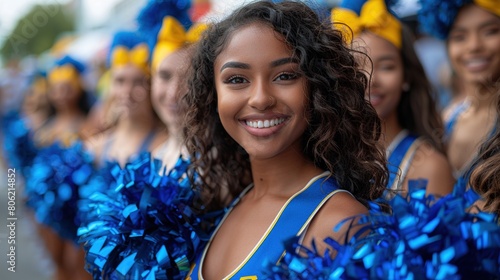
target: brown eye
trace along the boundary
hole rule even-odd
[[[240,76],[232,76],[230,77],[224,81],[224,83],[229,84],[239,84],[247,82],[245,81],[247,80]]]
[[[275,81],[283,81],[294,80],[298,78],[300,76],[297,73],[285,72],[281,73],[275,78]]]

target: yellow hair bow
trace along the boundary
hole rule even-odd
[[[474,3],[479,6],[489,11],[498,16],[500,16],[500,4],[498,0],[474,0]]]
[[[76,88],[80,88],[81,84],[80,83],[80,76],[78,72],[75,67],[74,67],[70,64],[66,64],[55,68],[49,73],[48,77],[49,83],[54,84],[56,83],[68,81],[73,84]]]
[[[331,15],[332,21],[335,27],[342,31],[348,42],[352,42],[351,32],[344,27],[341,23],[348,25],[352,31],[352,35],[356,36],[366,29],[387,40],[400,49],[402,44],[401,33],[401,24],[394,16],[389,13],[383,0],[369,0],[363,5],[359,17],[354,11],[343,8],[334,8]]]
[[[199,23],[194,25],[186,32],[183,26],[178,20],[171,16],[166,16],[163,20],[162,26],[158,34],[158,39],[153,51],[152,60],[152,67],[153,71],[157,70],[162,60],[175,51],[187,45],[197,42],[200,38],[202,33],[207,27],[207,25]]]
[[[149,54],[149,49],[146,43],[142,43],[131,49],[125,48],[127,47],[119,46],[115,47],[112,53],[111,58],[111,67],[119,67],[124,66],[128,64],[133,64],[147,73],[149,72],[148,64]]]

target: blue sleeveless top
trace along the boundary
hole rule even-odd
[[[449,119],[445,125],[445,143],[449,142],[450,139],[457,121],[461,114],[467,110],[470,104],[467,102],[462,102],[461,104],[456,106],[452,112]],[[469,164],[465,166],[460,171],[453,170],[453,174],[457,181],[454,186],[454,192],[464,192],[467,187],[472,169],[471,163],[467,163]],[[494,127],[485,140],[485,141],[493,136],[496,132],[496,125]],[[498,115],[497,120],[498,122]]]
[[[148,134],[144,139],[139,148],[136,154],[137,155],[148,151],[148,149],[154,139],[156,132],[157,131],[153,130],[148,133]],[[104,145],[103,150],[99,159],[99,163],[103,166],[106,161],[106,155],[107,155],[113,141],[112,142],[112,137],[109,137],[107,142]]]
[[[285,253],[285,249],[284,242],[292,238],[304,234],[309,224],[316,214],[321,208],[335,193],[348,191],[339,189],[338,185],[335,179],[331,178],[327,180],[322,179],[330,173],[326,172],[311,179],[307,185],[288,200],[282,208],[259,242],[240,265],[230,274],[223,279],[257,279],[262,275],[262,271],[267,263],[277,263]],[[209,247],[213,238],[217,233],[220,227],[233,208],[250,189],[249,186],[231,206],[229,210],[213,234],[211,239],[194,265],[186,279],[193,280],[203,279],[201,274],[203,267],[203,262]]]
[[[419,139],[416,135],[410,134],[405,130],[400,133],[406,133],[402,139],[397,143],[393,151],[387,151],[391,153],[387,157],[388,161],[389,177],[387,184],[387,189],[400,190],[403,182],[405,178],[414,156],[415,152],[419,145],[420,141],[416,141]],[[396,138],[394,141],[398,141]]]
[[[445,131],[444,135],[445,139],[445,142],[448,142],[452,134],[453,130],[454,127],[457,121],[459,116],[469,107],[469,103],[467,102],[462,102],[462,103],[456,106],[451,113],[450,116],[449,120],[445,123]]]

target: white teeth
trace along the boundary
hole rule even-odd
[[[276,119],[267,120],[251,121],[246,121],[246,125],[247,125],[253,128],[267,128],[275,126],[280,124],[284,122],[285,118],[280,118]]]
[[[470,67],[474,67],[481,66],[488,63],[488,60],[486,59],[472,59],[467,61],[466,60],[466,65]]]

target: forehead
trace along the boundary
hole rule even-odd
[[[360,51],[368,55],[373,58],[380,56],[389,57],[394,56],[395,58],[399,56],[399,49],[390,42],[382,37],[370,32],[365,31],[355,38],[353,42],[353,46],[355,50]]]
[[[163,59],[159,65],[159,70],[174,69],[179,69],[186,68],[188,64],[190,57],[190,51],[186,48],[182,48],[172,53]]]
[[[288,56],[292,54],[291,49],[285,41],[283,36],[275,31],[267,24],[259,22],[253,22],[237,28],[231,32],[225,45],[216,60],[216,64],[222,60],[232,57],[238,57],[252,55],[260,57],[266,55],[283,55],[285,52]]]
[[[129,77],[141,77],[146,75],[141,69],[136,66],[132,64],[128,64],[123,66],[113,67],[112,70],[112,76],[115,77],[122,77],[120,78]]]
[[[479,27],[484,24],[493,23],[500,24],[500,18],[492,13],[474,4],[469,4],[460,9],[455,19],[451,28],[452,31],[458,29],[471,29]]]

